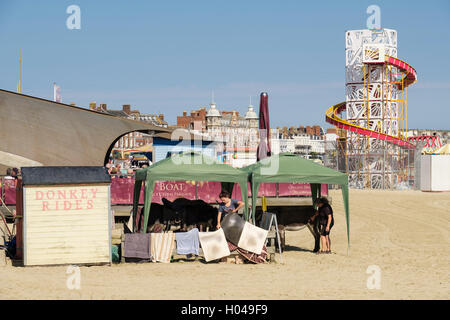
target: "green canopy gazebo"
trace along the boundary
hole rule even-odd
[[[176,154],[155,163],[150,167],[137,171],[135,181],[133,205],[133,217],[135,220],[142,184],[142,182],[146,181],[145,190],[144,215],[144,223],[140,231],[144,233],[147,228],[151,202],[156,181],[214,181],[239,183],[241,190],[246,212],[248,211],[248,190],[247,186],[248,178],[246,173],[227,164],[219,163],[213,158],[198,152],[188,152]]]
[[[344,203],[347,228],[348,248],[350,243],[349,232],[349,225],[348,178],[347,174],[325,167],[310,160],[302,158],[296,155],[289,153],[281,153],[261,160],[256,163],[240,169],[246,172],[251,185],[252,201],[252,218],[255,222],[256,202],[259,188],[261,183],[266,182],[308,183],[310,183],[313,201],[320,197],[320,184],[337,184],[341,186]]]

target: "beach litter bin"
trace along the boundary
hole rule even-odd
[[[38,265],[87,264],[91,265],[108,264],[112,263],[110,187],[111,179],[105,167],[22,167],[21,191],[23,200],[22,209],[23,220],[17,232],[21,234],[23,250],[23,264],[27,266]]]

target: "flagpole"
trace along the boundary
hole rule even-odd
[[[22,93],[22,47],[20,50],[20,93]]]
[[[20,66],[20,76],[19,83],[17,87],[17,91],[18,93],[22,93],[22,49],[21,47],[20,52],[19,64]]]

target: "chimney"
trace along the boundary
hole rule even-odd
[[[128,104],[124,105],[123,106],[123,112],[124,112],[129,115],[131,112],[131,106]]]
[[[159,114],[159,116],[158,116],[161,121],[164,121],[164,114]]]
[[[320,126],[316,126],[316,130],[315,128],[316,132],[316,135],[319,136],[321,135],[321,130]]]
[[[105,104],[100,104],[100,109],[106,111],[107,109],[107,105]]]
[[[97,109],[96,104],[96,102],[91,102],[89,105],[89,109],[92,110],[96,110]]]
[[[187,116],[187,111],[183,111],[183,116]]]

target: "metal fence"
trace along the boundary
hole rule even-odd
[[[362,146],[359,153],[353,149],[352,154],[347,154],[345,141],[327,141],[325,144],[324,165],[332,169],[349,174],[349,186],[352,188],[365,189],[420,189],[420,169],[421,165],[420,161],[423,144],[418,144],[415,149],[401,149],[386,142],[379,143],[376,149],[366,153]]]

